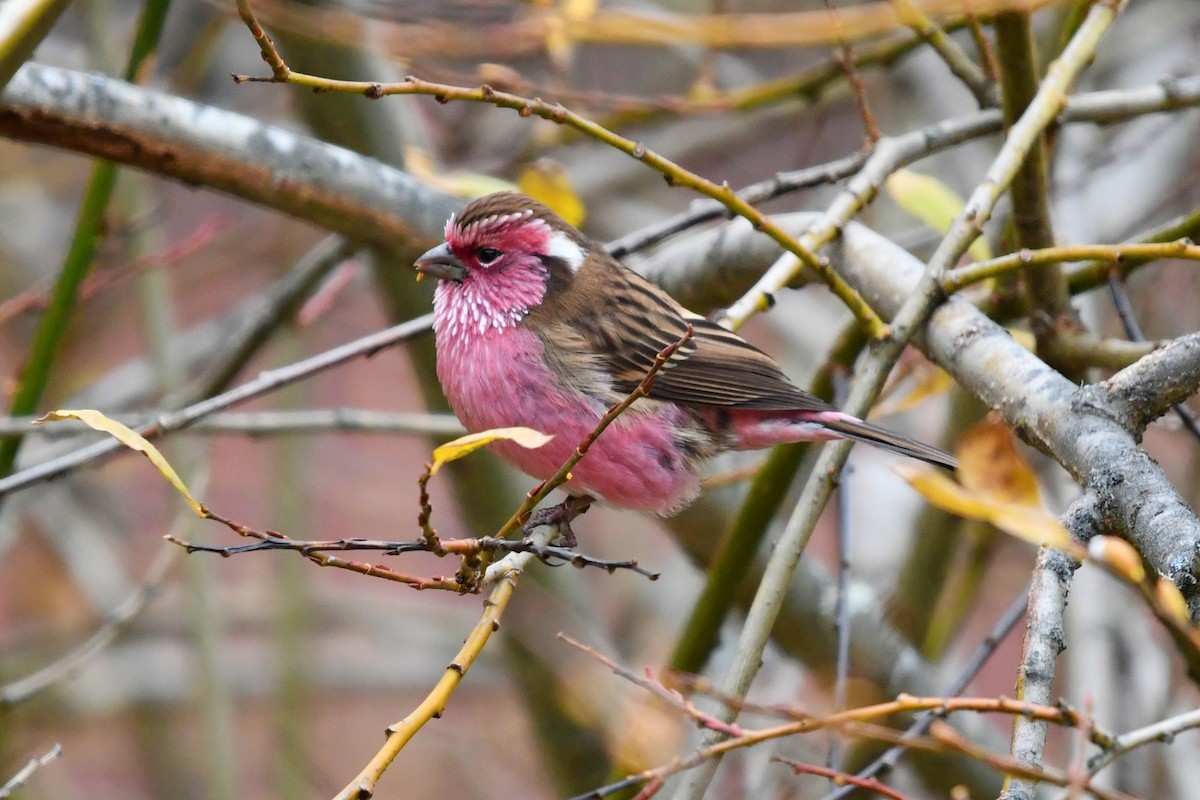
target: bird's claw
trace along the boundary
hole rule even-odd
[[[557,505],[538,509],[532,513],[524,527],[526,536],[539,526],[555,525],[558,531],[552,543],[568,548],[574,548],[577,544],[577,539],[571,526],[573,519],[586,511],[594,501],[594,497],[586,496],[569,496],[565,501]]]

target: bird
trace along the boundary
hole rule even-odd
[[[787,442],[851,439],[953,470],[956,459],[942,450],[857,419],[796,386],[771,357],[735,333],[690,310],[620,262],[542,203],[517,192],[499,192],[475,199],[445,223],[444,241],[415,260],[418,277],[436,277],[433,318],[437,374],[448,402],[469,432],[524,425],[554,437],[543,446],[529,450],[509,440],[493,445],[503,459],[540,481],[554,475],[606,412],[643,382],[661,350],[683,339],[690,326],[692,334],[661,367],[647,394],[623,412],[597,440],[563,486],[569,495],[598,499],[610,505],[670,516],[685,508],[700,493],[700,471],[707,460],[724,451],[760,449]]]

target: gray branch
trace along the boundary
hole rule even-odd
[[[1200,605],[1194,562],[1200,547],[1200,522],[1176,492],[1159,467],[1138,445],[1141,426],[1200,384],[1200,334],[1184,337],[1140,360],[1105,383],[1081,388],[1062,376],[1013,339],[1006,330],[961,297],[951,298],[935,313],[926,335],[916,344],[986,404],[999,411],[1021,436],[1059,461],[1089,494],[1089,523],[1075,526],[1079,531],[1124,533],[1159,571],[1176,581],[1197,615]],[[897,311],[921,275],[922,264],[904,249],[855,222],[829,254],[844,276],[886,318]],[[663,249],[637,266],[648,275],[704,269],[704,253],[726,254],[745,244],[747,256],[738,271],[765,270],[782,251],[750,244],[763,237],[739,219]],[[776,218],[790,233],[800,233],[820,218],[816,213],[784,215]]]
[[[1057,656],[1066,648],[1063,618],[1071,579],[1078,563],[1060,551],[1043,548],[1039,555],[1033,574],[1028,603],[1027,626],[1018,681],[1018,699],[1031,704],[1052,705]],[[1042,764],[1049,723],[1017,715],[1013,722],[1011,751],[1014,759],[1023,764],[1036,767]],[[1037,781],[1009,776],[1001,800],[1035,800]]]
[[[1124,426],[1140,435],[1146,425],[1195,393],[1200,385],[1200,333],[1194,333],[1178,338],[1142,358],[1106,381],[1091,388],[1096,404],[1112,409]]]
[[[936,311],[919,345],[936,362],[1003,417],[1025,440],[1047,452],[1068,470],[1084,490],[1096,496],[1096,512],[1109,524],[1104,527],[1126,536],[1158,570],[1175,581],[1189,601],[1194,617],[1200,609],[1194,561],[1200,549],[1200,521],[1171,485],[1159,466],[1139,447],[1136,432],[1125,425],[1126,410],[1090,387],[1078,387],[1016,342],[1007,331],[961,297],[953,297]],[[835,258],[847,279],[885,316],[898,310],[922,272],[920,263],[893,243],[861,226],[850,226]]]
[[[460,206],[458,201],[381,162],[236,113],[149,90],[107,78],[27,62],[0,93],[0,135],[94,155],[190,183],[210,187],[272,207],[356,239],[392,247],[438,239],[446,218]],[[1108,124],[1138,116],[1200,105],[1200,76],[1163,80],[1148,87],[1074,95],[1059,118],[1062,123]],[[943,121],[911,135],[928,138],[926,154],[943,146],[956,131],[972,139],[1001,129],[1000,113],[992,110]],[[699,202],[695,214],[712,217],[712,203]]]
[[[29,63],[23,66],[0,95],[0,135],[70,149],[236,195],[306,220],[359,241],[391,247],[412,246],[414,241],[431,243],[440,237],[446,219],[461,203],[405,173],[363,155],[229,111],[137,87],[115,79]]]

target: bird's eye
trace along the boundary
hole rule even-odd
[[[489,247],[484,247],[477,250],[476,257],[479,263],[484,266],[490,265],[503,255],[502,251]]]

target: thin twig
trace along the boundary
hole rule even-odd
[[[329,540],[295,540],[270,531],[257,531],[210,513],[210,518],[222,523],[242,536],[255,539],[253,544],[219,546],[191,543],[170,535],[167,540],[190,552],[202,552],[228,557],[260,552],[293,551],[310,558],[327,552],[377,552],[389,556],[419,552],[463,556],[485,553],[528,553],[547,564],[563,563],[578,567],[593,567],[608,571],[629,570],[655,581],[661,574],[643,568],[635,560],[611,560],[592,557],[567,547],[539,543],[528,537],[516,540],[487,537],[448,540],[440,538],[436,547],[425,538],[410,540],[383,540],[352,538]],[[458,592],[462,586],[422,585],[417,588],[452,588]],[[332,566],[340,566],[351,562],[342,562]],[[375,570],[388,569],[376,566]]]
[[[574,129],[638,160],[662,174],[670,185],[689,188],[720,202],[732,212],[747,219],[813,271],[863,324],[875,332],[881,332],[884,326],[867,303],[838,276],[826,259],[819,258],[813,249],[794,238],[761,212],[743,200],[725,183],[718,185],[647,148],[644,143],[626,138],[559,104],[499,91],[488,85],[471,88],[428,81],[409,75],[401,82],[391,83],[335,80],[293,71],[287,68],[270,38],[254,32],[260,29],[247,0],[238,0],[239,12],[258,42],[264,58],[272,67],[272,77],[258,79],[245,76],[234,76],[237,82],[251,81],[284,82],[314,89],[360,94],[371,99],[394,95],[428,95],[442,103],[457,101],[482,103],[515,110],[523,117],[536,116]]]
[[[338,408],[217,413],[197,421],[180,432],[184,433],[210,435],[276,436],[328,432],[356,432],[376,434],[401,434],[447,436],[461,435],[466,431],[456,417],[448,413],[422,412],[393,412],[347,407]],[[0,436],[30,436],[49,439],[57,439],[97,434],[92,428],[71,420],[64,420],[52,426],[32,426],[37,417],[0,417]],[[109,418],[132,428],[144,427],[170,412],[166,408],[128,414],[107,414]]]
[[[860,117],[864,124],[866,149],[870,149],[882,136],[868,103],[865,85],[857,71],[855,53],[848,41],[842,34],[841,16],[832,0],[824,0],[824,5],[837,32],[837,46],[834,58],[851,88]]]
[[[10,797],[12,793],[26,784],[36,771],[60,757],[63,752],[62,744],[55,744],[49,751],[38,757],[31,758],[29,762],[2,786],[0,786],[0,800]]]
[[[947,35],[946,31],[927,15],[911,0],[891,0],[902,22],[914,31],[935,50],[955,76],[968,88],[981,108],[996,106],[998,99],[998,89],[982,68],[975,64],[956,42]]]
[[[777,756],[772,756],[771,761],[785,765],[792,769],[796,774],[810,774],[828,778],[835,785],[848,786],[854,788],[864,789],[892,800],[908,800],[907,796],[873,779],[863,778],[834,769],[820,767],[815,765],[804,764]]]
[[[1001,642],[1024,616],[1027,608],[1028,591],[1021,591],[973,652],[959,673],[947,688],[947,697],[961,694],[995,652]],[[905,747],[898,745],[891,748],[857,773],[859,778],[874,778],[894,768],[907,751]],[[903,738],[922,736],[941,715],[935,711],[929,711],[920,715],[904,732]],[[845,787],[828,795],[821,800],[843,800],[851,794],[853,790]]]
[[[516,584],[533,555],[528,553],[512,553],[496,565],[500,569],[495,586],[484,605],[484,612],[462,647],[446,669],[440,681],[417,708],[402,720],[388,727],[386,743],[357,776],[336,796],[335,800],[364,800],[373,796],[378,781],[403,748],[427,721],[441,716],[450,698],[482,651],[492,634],[499,629],[500,620],[515,590]],[[547,544],[552,534],[548,530],[538,535],[540,544]]]
[[[1200,727],[1200,710],[1191,710],[1184,713],[1120,735],[1115,737],[1110,745],[1087,761],[1087,771],[1089,776],[1093,776],[1113,762],[1133,750],[1156,741],[1170,745],[1177,734]]]
[[[432,315],[424,315],[293,364],[261,373],[257,378],[222,394],[200,401],[178,411],[165,414],[153,422],[138,428],[137,432],[147,439],[185,427],[215,412],[268,393],[327,369],[360,357],[373,355],[382,349],[410,339],[431,329]],[[0,496],[64,474],[86,464],[123,449],[124,445],[114,439],[107,439],[21,471],[0,480]]]
[[[312,543],[319,547],[291,547],[286,544],[294,541],[283,535],[272,531],[261,531],[233,521],[202,506],[202,511],[205,518],[221,523],[241,537],[258,540],[256,544],[230,547],[220,547],[196,544],[171,536],[164,537],[170,542],[183,548],[189,553],[198,552],[214,553],[227,557],[258,550],[285,549],[294,550],[320,566],[341,569],[372,577],[380,578],[404,584],[418,590],[437,589],[462,593],[470,590],[454,579],[438,576],[428,578],[398,572],[387,566],[356,560],[346,560],[326,554],[325,550],[350,551],[361,549],[387,551],[383,546],[374,547],[370,544],[403,544],[352,539]],[[359,547],[359,541],[364,542],[366,546]]]
[[[1069,783],[1067,775],[1045,768],[1031,767],[1003,756],[993,755],[967,742],[945,723],[932,741],[902,734],[872,722],[894,715],[924,710],[940,715],[956,711],[970,711],[1008,714],[1019,720],[1028,718],[1072,728],[1083,726],[1090,740],[1108,741],[1109,737],[1078,712],[1065,706],[1037,705],[1005,698],[921,698],[903,695],[896,700],[818,717],[796,714],[796,721],[759,729],[745,730],[742,734],[708,746],[702,746],[689,755],[601,788],[580,797],[606,797],[618,789],[657,781],[710,762],[723,753],[754,746],[766,741],[825,730],[832,730],[894,743],[906,748],[969,751],[973,756],[1006,773],[1062,785]],[[1103,797],[1128,797],[1117,793],[1104,793],[1089,784],[1088,789]]]
[[[1105,245],[1073,245],[1034,249],[1025,249],[978,263],[949,270],[943,276],[941,286],[945,292],[952,293],[984,280],[1003,275],[1018,269],[1080,261],[1101,261],[1127,268],[1130,263],[1143,263],[1160,259],[1185,259],[1200,262],[1200,247],[1187,238],[1166,242],[1136,242]]]
[[[866,161],[868,154],[864,150],[843,158],[800,170],[778,173],[770,179],[750,185],[738,191],[737,195],[749,204],[758,204],[801,189],[837,182],[857,173]],[[649,225],[606,244],[608,252],[618,258],[646,249],[670,237],[708,221],[732,217],[728,207],[717,201],[706,198],[694,201],[688,210]],[[931,145],[936,146],[937,140]]]
[[[658,373],[680,347],[690,340],[695,330],[690,324],[681,338],[658,353],[646,376],[633,391],[620,402],[613,406],[605,413],[596,426],[555,474],[531,491],[518,509],[494,536],[498,538],[505,538],[523,525],[534,508],[552,491],[566,481],[572,468],[584,457],[591,446],[607,427],[632,404],[648,394]]]
[[[558,638],[607,667],[619,677],[641,688],[677,709],[703,729],[717,730],[730,736],[740,736],[746,732],[735,724],[726,723],[702,711],[693,703],[677,691],[668,688],[660,681],[654,678],[648,669],[645,678],[620,665],[595,649],[583,644],[569,635],[559,632]]]

